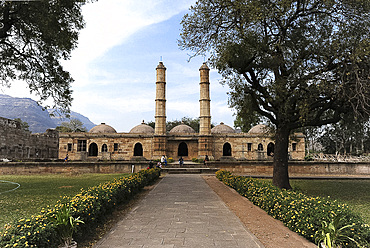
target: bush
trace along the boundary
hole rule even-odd
[[[85,223],[79,225],[77,236],[82,236],[82,231],[94,229],[97,223],[103,219],[106,214],[112,212],[116,205],[123,203],[128,200],[145,186],[150,184],[160,177],[160,169],[151,169],[149,170],[143,170],[133,174],[128,177],[124,177],[107,182],[94,187],[91,187],[86,190],[82,189],[80,193],[71,198],[65,197],[53,207],[41,210],[41,215],[33,216],[29,219],[22,219],[16,222],[11,226],[7,227],[5,231],[0,234],[0,247],[4,248],[9,247],[36,247],[43,248],[58,247],[60,240],[56,231],[56,227],[47,219],[53,216],[64,206],[69,207],[73,217],[81,219]]]
[[[323,222],[331,222],[337,216],[342,216],[340,226],[353,225],[351,229],[346,230],[345,235],[355,240],[363,247],[369,247],[370,241],[370,230],[369,225],[365,224],[359,215],[352,212],[347,205],[338,203],[338,202],[329,198],[313,197],[309,197],[301,193],[279,189],[268,182],[260,179],[248,178],[240,176],[234,176],[228,171],[221,170],[216,173],[217,178],[229,186],[235,189],[238,193],[247,198],[254,204],[258,206],[274,218],[281,221],[291,230],[301,235],[310,241],[315,242],[315,238]],[[354,242],[345,243],[343,247],[358,247]]]

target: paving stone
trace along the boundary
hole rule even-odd
[[[95,245],[94,248],[148,247],[153,248],[159,247],[164,248],[193,247],[202,247],[263,248],[263,246],[254,235],[250,233],[240,221],[226,206],[199,175],[173,174],[167,174],[159,183],[125,218],[119,221],[116,226]]]

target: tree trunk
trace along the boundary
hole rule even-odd
[[[288,167],[288,155],[289,137],[290,131],[285,127],[278,127],[276,131],[276,135],[274,155],[273,166],[273,183],[276,187],[287,189],[291,189],[291,186],[289,182]]]

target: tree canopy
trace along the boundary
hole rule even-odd
[[[0,6],[0,84],[3,86],[9,86],[13,81],[18,80],[24,81],[27,83],[31,93],[36,94],[42,102],[49,98],[53,100],[55,106],[63,111],[68,110],[71,104],[72,99],[70,86],[73,80],[70,74],[64,70],[59,61],[69,59],[71,52],[77,45],[78,33],[84,26],[83,17],[81,11],[81,6],[87,1],[81,0],[65,0],[61,1],[47,0],[43,1],[1,1]]]
[[[282,188],[290,188],[288,172],[288,149],[290,132],[298,128],[309,126],[318,126],[339,121],[345,113],[357,114],[365,116],[369,113],[370,107],[369,57],[370,49],[369,35],[370,31],[370,2],[366,0],[347,1],[343,0],[199,0],[183,18],[181,37],[179,44],[181,48],[191,50],[194,56],[209,53],[211,65],[223,75],[224,81],[231,89],[229,100],[232,106],[242,109],[241,113],[256,114],[267,118],[276,126],[273,183]]]
[[[61,125],[56,127],[56,130],[60,132],[87,132],[87,131],[86,127],[82,126],[85,124],[78,119],[74,118],[70,118],[70,121],[68,122],[62,122]]]
[[[167,132],[171,131],[171,129],[179,125],[183,124],[187,125],[191,127],[197,132],[199,132],[200,122],[199,116],[198,118],[182,117],[181,120],[177,120],[167,121],[166,124],[166,130]],[[151,122],[145,123],[148,125],[154,128],[155,128],[155,122],[153,121],[149,121]],[[211,128],[214,127],[214,124],[211,124]]]

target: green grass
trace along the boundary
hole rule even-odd
[[[63,196],[73,196],[79,192],[83,188],[87,188],[129,174],[85,174],[76,176],[58,175],[52,174],[54,175],[6,175],[0,176],[0,205],[0,231],[5,225],[21,218],[26,218],[31,215],[40,213],[41,209],[47,207],[48,205],[53,206]],[[3,181],[8,181],[21,184],[19,188],[13,191],[5,192],[14,188],[18,185],[2,182]]]
[[[350,206],[353,210],[361,215],[366,223],[370,224],[370,180],[291,180],[291,184],[293,188],[301,191],[307,195],[312,196],[318,196],[325,197],[330,196],[331,199],[335,199],[342,203],[345,203]]]

